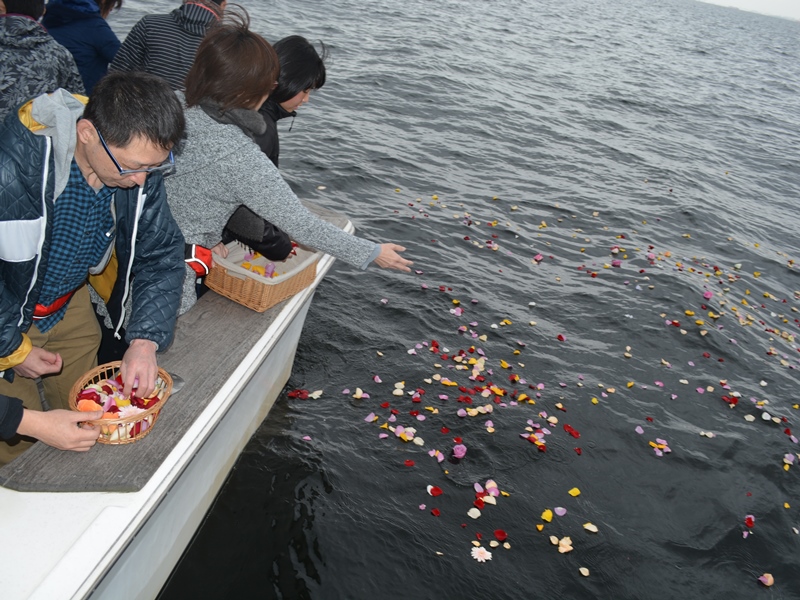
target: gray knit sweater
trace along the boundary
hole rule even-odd
[[[187,140],[180,154],[176,159],[176,173],[164,178],[170,208],[188,243],[211,247],[219,243],[224,225],[239,204],[245,204],[255,212],[289,234],[291,238],[299,243],[313,247],[364,270],[381,250],[378,244],[348,234],[337,227],[315,216],[304,207],[283,179],[274,165],[253,141],[236,125],[218,123],[198,107],[186,108]],[[183,313],[195,303],[194,272],[187,267],[187,283],[184,287]]]

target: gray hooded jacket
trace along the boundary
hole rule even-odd
[[[263,127],[264,121],[256,111],[237,111],[240,125],[217,122],[199,107],[185,109],[188,139],[177,160],[176,173],[164,179],[170,208],[183,233],[187,243],[213,248],[220,241],[222,229],[238,205],[243,204],[287,233],[295,241],[325,252],[354,266],[364,269],[379,255],[380,246],[374,242],[351,235],[314,215],[305,208],[281,176],[278,170],[242,128],[248,129],[243,120],[249,112]],[[189,309],[196,300],[194,292],[195,273],[188,267],[181,312]]]

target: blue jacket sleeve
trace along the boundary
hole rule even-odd
[[[101,57],[109,64],[113,61],[121,45],[117,36],[104,20],[105,27],[99,28],[96,34],[96,50]]]
[[[22,401],[18,399],[0,395],[0,439],[8,439],[15,436],[23,415],[23,405]]]
[[[162,352],[171,342],[181,298],[185,273],[184,255],[185,249],[184,238],[170,211],[161,175],[151,175],[146,185],[147,197],[139,222],[135,256],[132,268],[132,315],[126,330],[126,340],[130,342],[135,339],[147,339],[156,343]],[[120,264],[120,270],[127,266]]]

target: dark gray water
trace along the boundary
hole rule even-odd
[[[281,169],[300,195],[348,213],[366,238],[404,242],[420,273],[409,275],[337,267],[317,291],[288,389],[324,390],[318,400],[280,399],[245,451],[162,598],[581,598],[800,598],[800,497],[796,452],[798,332],[798,254],[800,23],[682,0],[468,2],[296,1],[291,3],[247,1],[256,29],[273,41],[291,33],[324,40],[331,50],[327,84],[300,113],[291,132],[283,121]],[[475,521],[466,514],[476,499],[474,484],[492,478],[505,493]],[[451,359],[459,351],[486,358],[485,382],[475,381]],[[146,11],[173,4],[130,1],[114,23],[121,32]],[[424,444],[405,443],[380,425],[415,427]],[[546,452],[519,436],[545,427]],[[406,391],[425,390],[420,403],[391,393],[403,380]],[[574,550],[561,555],[548,537],[571,537]],[[472,560],[473,540],[493,553],[490,562]],[[490,404],[494,412],[459,418],[457,410]],[[504,391],[498,403],[479,394],[490,382]],[[496,530],[505,530],[510,549],[489,546]],[[457,436],[468,449],[464,460],[449,459]],[[672,451],[658,458],[648,442],[665,441]],[[541,514],[558,506],[568,511],[546,523]],[[756,579],[767,571],[776,581],[768,591]],[[435,373],[458,383],[454,388],[430,379]],[[441,464],[427,453],[436,448],[448,458]],[[426,493],[429,484],[443,489],[437,498]],[[525,392],[536,404],[513,401]],[[371,398],[351,397],[360,386]]]

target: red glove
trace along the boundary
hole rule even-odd
[[[194,244],[186,244],[185,249],[185,261],[195,272],[199,278],[205,277],[209,272],[212,266],[212,255],[211,250],[202,246]]]

